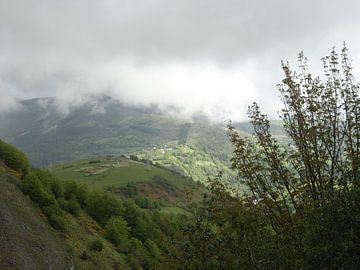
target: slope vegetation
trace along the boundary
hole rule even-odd
[[[145,160],[141,161],[137,161],[122,157],[97,157],[97,158],[81,160],[59,164],[51,167],[52,173],[62,181],[72,181],[78,184],[82,184],[92,189],[104,189],[120,195],[134,199],[139,206],[143,208],[162,208],[164,207],[187,208],[189,202],[197,199],[204,190],[204,186],[199,183],[196,183],[191,179],[173,171],[157,166],[150,164]],[[190,201],[186,194],[192,194],[192,198]]]
[[[175,190],[185,184],[172,178],[173,183],[158,175],[145,181],[133,182],[141,186],[121,185],[117,188],[112,186],[117,195],[108,191],[94,187],[88,187],[75,182],[58,180],[54,175],[44,170],[27,167],[25,174],[16,167],[12,166],[13,162],[20,165],[23,160],[28,165],[25,155],[15,148],[3,142],[4,148],[11,149],[8,154],[19,159],[13,159],[4,154],[0,157],[0,269],[170,269],[173,262],[171,257],[175,250],[170,240],[175,235],[180,234],[179,226],[192,215],[174,206],[168,207],[163,211],[159,211],[155,204],[146,199],[140,200],[131,193],[135,191],[139,194],[149,194],[153,196],[154,189],[164,187]],[[170,172],[158,168],[164,175],[172,176]],[[127,191],[129,196],[124,196]]]
[[[69,269],[73,264],[63,238],[52,229],[41,215],[41,213],[21,191],[19,187],[20,183],[18,179],[0,172],[0,265],[0,269]]]
[[[184,144],[188,143],[194,145],[198,143],[217,146],[221,151],[230,149],[224,130],[205,121],[181,120],[173,118],[163,114],[156,108],[139,108],[126,106],[107,97],[101,97],[88,102],[79,108],[71,110],[68,114],[61,114],[58,109],[56,101],[51,98],[25,100],[19,110],[0,115],[0,123],[2,127],[0,131],[0,137],[20,148],[28,155],[33,165],[42,166],[61,161],[75,160],[93,155],[105,155],[129,153],[147,146],[152,146],[164,144],[171,142],[178,144]]]

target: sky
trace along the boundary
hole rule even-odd
[[[0,113],[17,109],[19,100],[31,98],[55,96],[61,110],[66,112],[99,94],[108,95],[127,104],[148,106],[154,104],[164,109],[176,106],[184,117],[201,112],[206,114],[216,121],[245,120],[247,107],[254,101],[258,102],[265,113],[274,118],[281,107],[276,86],[282,80],[281,60],[288,60],[293,67],[297,66],[296,57],[301,50],[308,56],[310,68],[316,73],[321,71],[321,57],[327,55],[334,45],[340,50],[345,40],[355,69],[355,76],[360,70],[360,26],[360,1],[342,1],[304,0],[300,1],[278,0],[247,1],[243,0],[146,0],[60,0],[0,0]]]

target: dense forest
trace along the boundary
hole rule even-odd
[[[355,81],[345,45],[340,54],[334,50],[323,60],[324,76],[320,78],[309,75],[306,57],[301,53],[299,57],[300,70],[294,72],[287,63],[283,63],[284,78],[279,87],[283,108],[280,114],[288,139],[286,143],[278,141],[272,134],[269,121],[256,103],[249,107],[248,113],[253,129],[253,135],[246,137],[229,124],[228,137],[233,147],[232,166],[239,182],[246,188],[240,190],[224,181],[220,172],[207,180],[207,187],[200,200],[190,199],[186,212],[174,214],[163,213],[156,207],[136,201],[134,197],[116,193],[111,189],[95,189],[79,183],[60,180],[46,170],[31,167],[23,152],[0,140],[1,174],[13,175],[14,179],[20,179],[19,187],[39,212],[40,217],[52,227],[52,232],[60,237],[70,258],[68,266],[77,269],[287,269],[356,269],[360,262],[360,110],[359,86]],[[180,138],[184,143],[189,125]],[[53,268],[62,269],[58,264]]]

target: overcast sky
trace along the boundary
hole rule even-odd
[[[71,0],[52,1],[37,0],[0,0],[0,111],[16,108],[16,100],[36,97],[57,96],[62,108],[80,104],[92,94],[105,93],[127,103],[144,105],[157,104],[162,107],[177,106],[186,114],[203,111],[222,121],[244,119],[247,105],[257,100],[268,114],[275,116],[280,107],[276,85],[281,79],[280,59],[288,60],[295,66],[298,52],[303,50],[310,59],[310,65],[315,71],[319,70],[320,58],[328,53],[334,45],[341,49],[343,40],[347,42],[355,67],[360,66],[360,6],[359,1],[273,0],[254,1],[234,0],[108,0],[99,1]],[[355,69],[355,74],[359,73],[360,69]]]

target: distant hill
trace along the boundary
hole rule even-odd
[[[150,108],[125,106],[119,102],[107,97],[101,97],[83,105],[66,115],[62,115],[57,108],[57,104],[53,98],[42,98],[23,101],[21,109],[5,114],[0,115],[0,136],[6,141],[16,146],[26,153],[33,165],[38,166],[45,166],[56,163],[97,156],[116,155],[125,154],[129,155],[139,151],[147,151],[155,147],[159,148],[189,145],[197,152],[203,152],[205,156],[212,156],[206,161],[213,163],[212,158],[218,163],[229,164],[231,149],[226,136],[225,125],[213,124],[205,120],[180,119],[174,118],[162,113],[155,106]],[[206,179],[207,175],[203,173],[202,178]],[[216,165],[217,170],[222,169]]]
[[[102,97],[73,110],[68,115],[62,115],[57,109],[55,100],[51,98],[42,98],[23,101],[21,109],[5,114],[0,114],[0,137],[13,144],[25,151],[34,165],[42,166],[61,161],[66,161],[92,155],[107,155],[132,152],[143,147],[169,143],[182,144],[202,144],[220,148],[224,151],[230,151],[224,131],[224,125],[213,125],[209,122],[175,119],[159,112],[156,107],[144,108],[126,106],[108,97]]]
[[[215,124],[203,118],[185,119],[175,118],[161,112],[156,106],[148,107],[137,107],[127,106],[106,96],[101,96],[89,101],[83,105],[72,110],[66,115],[60,113],[54,98],[41,98],[22,101],[21,109],[0,115],[0,136],[6,141],[16,146],[26,153],[33,165],[38,166],[47,166],[51,164],[92,157],[124,154],[128,156],[135,154],[142,158],[147,159],[179,172],[198,181],[205,181],[209,175],[213,176],[220,170],[224,172],[224,177],[232,183],[236,175],[230,171],[231,146],[226,135],[226,124]],[[243,134],[247,135],[252,132],[250,125],[245,123],[235,124]],[[281,131],[276,122],[275,129],[280,137]],[[194,152],[193,159],[188,155]],[[162,154],[161,149],[168,152]]]

